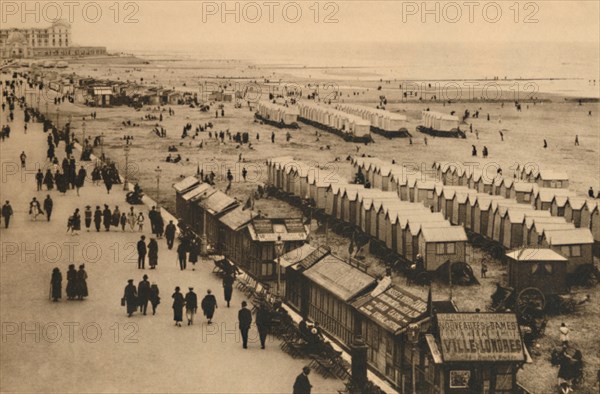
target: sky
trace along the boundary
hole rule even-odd
[[[245,46],[270,43],[277,44],[297,42],[318,44],[341,42],[396,42],[403,43],[426,42],[501,42],[575,42],[600,43],[600,2],[596,0],[586,1],[478,1],[464,0],[452,2],[420,1],[280,1],[153,1],[85,1],[27,2],[2,0],[1,9],[1,27],[44,27],[59,17],[72,21],[72,41],[80,45],[103,45],[114,51],[141,50],[179,50],[207,45],[234,45]]]

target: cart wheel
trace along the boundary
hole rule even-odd
[[[541,310],[545,308],[546,301],[544,296],[542,292],[537,288],[530,287],[525,289],[520,292],[517,298],[517,306],[519,311],[523,316],[528,309]]]

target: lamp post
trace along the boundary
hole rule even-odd
[[[408,328],[407,336],[412,346],[411,349],[411,363],[412,371],[411,375],[412,375],[411,381],[412,385],[412,394],[417,394],[416,387],[416,374],[415,355],[416,349],[419,339],[419,333],[420,329],[418,324],[410,324]]]
[[[160,182],[160,175],[162,171],[159,165],[155,170],[157,182],[156,202],[156,204],[157,210],[159,207],[159,196],[160,188],[159,190]]]
[[[100,137],[101,149],[101,155],[103,161],[104,159],[104,132],[102,132]]]
[[[128,190],[128,180],[129,182],[128,173],[128,163],[130,148],[129,144],[127,144],[124,146],[125,158],[125,173],[123,190]]]
[[[60,125],[59,121],[60,111],[59,107],[57,106],[56,112],[57,116],[57,126],[56,124],[57,129],[60,129]]]
[[[283,245],[284,245],[280,235],[278,235],[277,240],[275,243],[275,247],[277,255],[277,285],[276,289],[277,295],[279,298],[281,295],[280,290],[281,292],[281,256],[283,252]]]

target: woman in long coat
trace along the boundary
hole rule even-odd
[[[223,281],[224,294],[224,298],[227,303],[227,307],[230,307],[230,303],[232,296],[233,289],[233,285],[235,280],[235,278],[233,274],[228,274],[224,276]]]
[[[154,315],[155,315],[157,306],[160,304],[159,288],[158,287],[153,281],[150,288],[149,299],[149,300],[152,306],[153,314]]]
[[[194,238],[190,243],[189,246],[188,261],[194,266],[193,270],[195,270],[195,265],[198,260],[199,248],[198,244]]]
[[[43,177],[43,182],[46,186],[48,191],[49,190],[52,190],[54,187],[54,179],[50,169],[48,169],[45,174],[44,179]]]
[[[112,219],[112,214],[108,206],[108,205],[105,204],[104,207],[105,207],[103,211],[103,224],[105,228],[106,231],[109,231]]]
[[[156,240],[157,239],[152,238],[148,244],[148,257],[149,261],[150,269],[155,269],[157,264],[158,264],[158,244]]]
[[[62,275],[59,269],[57,267],[53,269],[51,280],[51,297],[54,302],[56,302],[61,298],[62,292]]]
[[[172,306],[174,313],[174,320],[176,326],[181,327],[181,323],[183,314],[183,310],[185,302],[184,301],[184,296],[180,292],[180,288],[176,286],[175,291],[172,296],[173,300],[173,304]]]
[[[136,286],[133,284],[134,280],[129,278],[127,285],[124,290],[124,294],[123,298],[125,299],[128,317],[132,316],[133,312],[135,312],[137,308],[137,291]]]
[[[86,279],[87,281],[87,274],[85,270],[84,269],[84,265],[80,265],[78,270],[77,273],[77,296],[79,300],[83,300],[83,298],[88,296],[88,289]]]
[[[217,307],[217,302],[215,297],[211,293],[211,289],[207,290],[207,294],[203,299],[201,305],[204,314],[207,318],[208,320],[208,324],[212,324],[212,319],[214,315],[214,312]]]
[[[118,206],[115,206],[115,208],[112,214],[112,216],[111,225],[117,227],[119,226],[121,214],[120,213]]]
[[[55,175],[55,183],[56,181],[57,190],[61,193],[66,193],[67,189],[67,183],[65,175],[64,175],[57,171]]]
[[[81,229],[81,217],[79,212],[79,208],[77,208],[73,214],[72,217],[73,218],[72,223],[72,230],[74,234],[78,234],[78,233]]]
[[[67,298],[68,300],[72,300],[76,297],[77,293],[77,271],[75,270],[75,266],[74,264],[70,264],[67,273],[67,283],[66,290]]]

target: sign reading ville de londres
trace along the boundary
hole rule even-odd
[[[453,313],[451,314],[437,314],[437,323],[439,328],[441,349],[444,361],[524,361],[523,345],[516,316],[512,314],[480,313]]]

